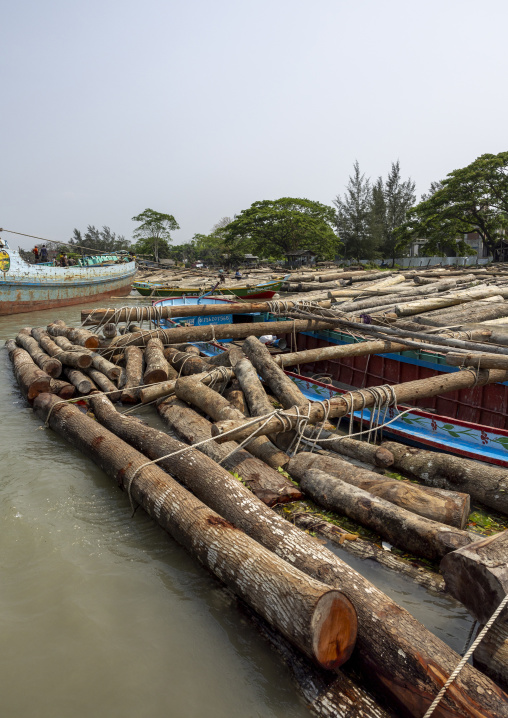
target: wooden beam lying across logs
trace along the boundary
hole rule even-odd
[[[502,382],[508,380],[508,371],[496,370],[479,370],[475,372],[466,370],[399,384],[383,389],[377,388],[386,399],[392,400],[396,404],[401,404],[407,401],[430,397],[474,386]],[[223,432],[232,431],[227,440],[242,441],[257,431],[258,435],[273,434],[295,428],[303,415],[296,406],[284,411],[283,421],[276,416],[269,419],[234,421],[218,421],[213,430],[219,441]],[[330,418],[336,418],[344,416],[363,407],[369,408],[375,405],[378,399],[374,391],[374,386],[367,389],[351,391],[348,395],[348,400],[341,396],[331,398],[327,403],[327,409],[320,402],[308,402],[308,409],[304,412],[311,424],[325,420],[327,411]]]
[[[148,320],[163,318],[199,316],[216,316],[230,314],[262,313],[271,311],[274,304],[278,304],[277,299],[272,302],[228,302],[213,304],[186,305],[154,307],[148,306],[135,308],[139,315],[139,319]],[[128,320],[131,308],[123,308],[119,310],[108,309],[82,310],[80,319],[87,325],[97,325],[107,321],[124,322]],[[284,306],[293,307],[298,306],[299,300],[284,300]],[[332,303],[326,299],[316,303],[327,309]]]
[[[478,501],[487,506],[508,514],[508,474],[506,470],[486,463],[444,453],[440,453],[406,446],[397,442],[382,442],[382,446],[390,451],[394,458],[393,469],[402,472],[405,476],[417,478],[427,485],[468,493],[472,499]]]
[[[479,540],[452,553],[441,561],[440,568],[444,578],[447,590],[466,607],[469,612],[480,624],[486,624],[492,615],[508,592],[508,530]],[[506,620],[508,612],[504,612],[504,617],[498,620]]]
[[[353,485],[408,511],[433,521],[453,526],[462,530],[467,525],[470,509],[469,495],[415,484],[389,478],[364,468],[358,467],[336,456],[301,452],[292,458],[287,470],[295,474],[296,479],[305,474],[306,470],[316,469],[338,479],[347,484]]]
[[[59,433],[70,443],[83,451],[109,475],[130,491],[132,498],[173,537],[235,593],[258,612],[310,658],[329,670],[337,669],[350,657],[356,638],[356,616],[352,604],[339,590],[331,588],[290,565],[209,508],[156,465],[147,466],[145,457],[102,426],[82,413],[74,406],[61,404],[55,407],[56,398],[46,393],[39,400],[36,410],[39,417],[49,421],[51,428]]]
[[[201,471],[195,471],[195,449],[189,449],[184,453],[165,459],[172,461],[171,473],[207,505],[270,550],[310,575],[338,588],[350,598],[358,614],[358,637],[355,652],[367,680],[371,683],[375,681],[403,705],[409,715],[420,718],[460,660],[460,656],[420,624],[417,620],[324,546],[267,507],[244,486],[214,462]],[[471,718],[476,710],[476,718],[508,718],[508,697],[481,673],[466,665],[436,711],[436,718]],[[145,427],[141,424],[133,433],[133,439],[142,441]],[[91,398],[93,403],[108,401],[99,396]],[[120,479],[127,481],[131,475],[119,472]],[[111,427],[120,425],[115,416]],[[75,440],[82,441],[82,435],[78,432]],[[128,417],[121,417],[121,425]]]
[[[206,325],[190,327],[179,327],[163,330],[154,330],[129,334],[114,338],[110,344],[110,349],[131,345],[145,346],[151,337],[159,337],[164,344],[173,344],[185,341],[210,341],[216,339],[239,339],[251,336],[261,336],[265,334],[271,334],[275,332],[280,335],[290,333],[304,331],[316,331],[320,329],[329,329],[333,326],[325,320],[308,320],[307,319],[276,322],[262,322],[216,325]]]

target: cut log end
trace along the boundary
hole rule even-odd
[[[329,591],[320,597],[316,605],[311,624],[312,628],[314,657],[322,667],[331,670],[337,669],[350,658],[355,645],[357,630],[357,616],[352,604],[340,591]]]

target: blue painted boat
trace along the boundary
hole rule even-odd
[[[445,452],[501,466],[508,468],[508,433],[506,429],[497,428],[436,414],[422,409],[399,405],[380,412],[380,417],[376,411],[372,426],[390,421],[390,425],[383,429],[383,437],[389,438],[422,448]],[[322,400],[344,394],[348,390],[293,372],[284,372],[296,383],[304,395],[311,400]],[[196,345],[204,355],[212,356],[225,350],[223,346],[214,342],[197,342]],[[371,425],[371,410],[365,409],[354,413],[354,420],[366,429]],[[348,416],[343,421],[350,421]]]
[[[130,292],[130,286],[136,270],[135,261],[127,261],[123,255],[113,255],[89,257],[80,265],[69,267],[55,267],[48,263],[32,265],[22,259],[17,250],[11,249],[5,240],[0,239],[0,315],[5,315],[66,306],[99,300],[113,296],[127,296]]]

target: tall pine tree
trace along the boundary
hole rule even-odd
[[[336,217],[337,230],[344,247],[343,251],[345,259],[373,259],[376,255],[376,243],[371,232],[371,215],[372,193],[370,182],[361,172],[358,161],[356,161],[343,198],[339,194],[333,202],[337,208]]]

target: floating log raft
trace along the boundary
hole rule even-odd
[[[71,405],[55,406],[54,396],[46,394],[41,397],[35,409],[41,418],[49,420],[50,426],[72,444],[80,448],[107,473],[129,490],[130,495],[169,533],[235,593],[258,612],[309,657],[328,670],[338,669],[351,656],[356,636],[356,618],[353,606],[341,592],[315,580],[278,557],[201,502],[157,466],[146,466],[146,459],[134,449]]]
[[[318,470],[380,498],[419,516],[462,529],[466,526],[470,511],[470,497],[466,494],[431,488],[389,478],[351,464],[338,457],[309,453],[301,453],[292,458],[288,466],[288,471],[297,478],[305,475],[306,471],[313,469]],[[332,479],[329,485],[331,489],[334,483]]]
[[[472,499],[504,513],[508,513],[508,475],[506,469],[502,469],[489,464],[447,454],[409,447],[398,443],[389,441],[383,442],[382,446],[390,451],[394,458],[393,468],[407,476],[416,478],[428,485],[446,489],[462,491],[470,495]]]

